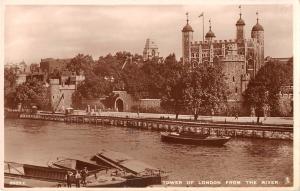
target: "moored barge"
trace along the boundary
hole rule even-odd
[[[192,133],[186,133],[166,132],[162,132],[161,135],[161,140],[165,142],[179,143],[186,144],[202,145],[221,146],[228,142],[230,139],[230,137],[224,136],[204,135]]]
[[[75,170],[64,168],[57,168],[42,166],[23,164],[12,162],[5,162],[4,173],[4,186],[7,187],[66,187],[66,182],[65,178],[68,171],[73,171],[75,174]],[[106,176],[98,173],[99,171],[104,169],[98,169],[100,170],[93,171],[88,175],[86,179],[87,183],[86,187],[123,187],[126,180],[122,178],[118,177]],[[75,177],[72,181],[73,184],[75,184]]]
[[[108,175],[114,176],[126,179],[124,186],[127,187],[146,187],[150,185],[156,185],[162,183],[162,178],[166,177],[166,173],[165,173],[159,169],[142,162],[134,159],[122,153],[109,150],[103,150],[90,157],[85,157],[88,159],[82,164],[83,160],[67,158],[59,159],[50,162],[48,165],[55,168],[59,168],[71,170],[80,170],[84,167],[88,167],[89,171],[93,171],[94,165],[106,170],[101,171]]]

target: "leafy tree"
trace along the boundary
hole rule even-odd
[[[167,57],[165,61],[164,70],[165,76],[163,87],[162,106],[167,110],[175,113],[176,115],[176,119],[178,119],[178,115],[183,111],[185,110],[185,102],[186,102],[185,98],[187,87],[187,73],[188,69],[183,65],[182,64],[177,62],[174,54],[172,54]]]
[[[70,63],[67,64],[67,69],[73,72],[76,72],[77,75],[80,74],[81,71],[85,71],[84,72],[87,76],[92,71],[92,67],[94,62],[92,56],[89,55],[79,54],[78,55],[71,59]]]
[[[52,73],[49,74],[48,78],[51,79],[59,79],[61,77],[62,71],[59,71],[59,70],[55,68]]]
[[[15,89],[17,76],[15,70],[11,68],[5,68],[4,73],[4,95],[5,107],[9,107],[12,108],[16,106],[16,104],[14,100],[15,96]]]
[[[217,110],[226,102],[227,98],[227,90],[222,69],[219,63],[215,63],[214,65],[204,65],[197,67],[193,68],[190,72],[189,76],[189,80],[187,86],[186,96],[187,108],[194,112],[194,119],[197,120],[199,115],[202,114],[210,113],[211,109]]]
[[[267,63],[260,69],[256,75],[255,79],[251,79],[246,90],[244,94],[244,104],[248,107],[249,111],[251,107],[254,107],[256,111],[256,114],[258,118],[263,115],[263,106],[268,105],[270,106],[270,110],[271,116],[276,116],[281,115],[279,105],[279,93],[282,86],[288,85],[292,83],[293,79],[293,61],[291,58],[287,63],[283,64],[276,60],[272,60]]]
[[[161,98],[163,95],[164,86],[166,78],[167,75],[168,77],[168,68],[165,63],[172,63],[174,60],[172,60],[174,56],[175,61],[176,62],[175,54],[171,56],[167,57],[170,58],[170,62],[159,62],[159,60],[158,59],[154,59],[145,61],[141,67],[142,72],[145,77],[144,82],[145,86],[145,90],[149,91],[148,92],[148,97],[151,98]]]
[[[82,101],[83,97],[80,92],[81,91],[75,91],[72,95],[72,107],[75,108],[82,109]]]
[[[79,91],[83,98],[97,98],[101,96],[105,95],[111,92],[112,91],[112,87],[110,83],[106,80],[103,78],[95,76],[87,76],[85,80],[77,86],[77,91]]]
[[[88,75],[84,81],[79,84],[76,90],[72,95],[72,106],[75,108],[81,108],[82,104],[82,99],[87,98],[85,99],[97,98],[102,97],[109,94],[112,90],[113,88],[113,84],[106,80],[102,77],[101,76],[99,77],[95,75]]]
[[[16,81],[17,77],[15,70],[12,68],[5,68],[4,73],[4,81],[5,79],[4,83],[5,87],[14,87],[16,85]]]
[[[16,91],[15,102],[17,103],[21,103],[23,107],[29,107],[33,105],[35,105],[40,109],[49,109],[50,107],[49,93],[47,87],[44,86],[44,83],[36,79],[31,79],[20,85],[16,87]]]

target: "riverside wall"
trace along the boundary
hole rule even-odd
[[[69,123],[85,123],[92,124],[100,126],[117,126],[127,128],[132,128],[144,130],[167,131],[174,132],[180,130],[187,131],[195,133],[207,134],[211,134],[219,136],[227,136],[236,137],[253,138],[274,139],[289,140],[293,140],[293,127],[284,125],[271,125],[249,124],[218,123],[205,122],[185,121],[179,121],[167,119],[154,119],[125,117],[107,116],[76,115],[55,114],[47,113],[30,114],[28,113],[20,113],[19,118],[24,119],[55,121]]]

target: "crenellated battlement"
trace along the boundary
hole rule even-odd
[[[233,43],[237,43],[236,39],[230,39],[226,40],[214,40],[213,39],[212,44],[226,44]],[[193,46],[197,46],[198,44],[198,46],[204,44],[202,45],[206,44],[205,45],[209,44],[209,41],[205,40],[206,41],[195,41],[191,42],[192,47]]]

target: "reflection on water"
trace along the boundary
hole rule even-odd
[[[169,180],[192,180],[199,181],[206,180],[221,181],[223,186],[236,186],[234,185],[225,185],[225,181],[232,180],[238,180],[242,181],[242,186],[246,186],[244,180],[275,180],[280,182],[283,186],[286,179],[292,182],[293,166],[293,155],[292,142],[286,141],[267,140],[257,139],[233,139],[224,146],[220,147],[195,146],[191,145],[172,144],[161,142],[159,132],[133,129],[129,128],[97,126],[88,124],[68,124],[57,122],[51,122],[28,120],[5,120],[5,160],[24,163],[44,165],[51,159],[61,156],[88,156],[102,149],[110,149],[125,153],[147,163],[170,172]]]

